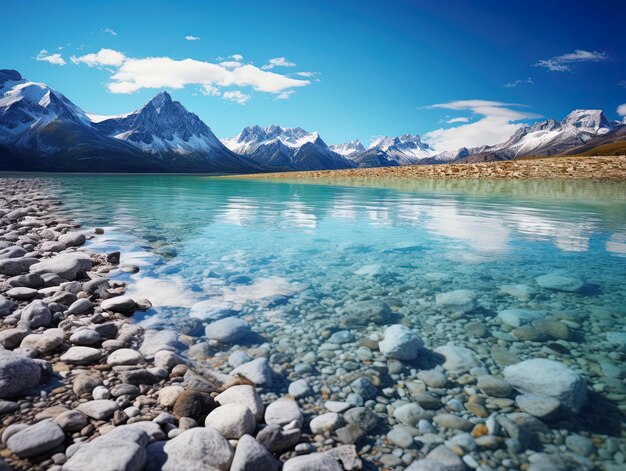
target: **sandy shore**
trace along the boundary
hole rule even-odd
[[[610,156],[605,157],[569,157],[535,158],[496,162],[471,164],[420,165],[378,168],[363,168],[338,170],[275,173],[247,175],[243,178],[282,179],[328,178],[355,179],[413,179],[417,178],[442,179],[545,179],[553,180],[568,179],[614,181],[626,181],[626,156]]]

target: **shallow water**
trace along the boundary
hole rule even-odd
[[[230,180],[191,176],[54,176],[69,212],[86,225],[107,227],[106,235],[91,245],[98,250],[123,249],[123,262],[141,265],[143,270],[131,277],[130,294],[149,298],[155,306],[144,318],[145,325],[167,329],[181,316],[216,317],[233,313],[245,317],[269,345],[275,368],[285,368],[274,389],[283,395],[290,380],[299,379],[287,366],[301,363],[306,352],[317,353],[316,372],[307,376],[317,392],[324,391],[332,398],[340,394],[350,377],[371,365],[356,356],[356,342],[335,349],[330,355],[324,339],[332,332],[348,327],[356,339],[377,339],[385,326],[362,327],[343,324],[342,307],[358,299],[383,298],[422,336],[427,347],[433,348],[451,341],[472,348],[494,374],[504,365],[494,357],[494,347],[502,347],[521,360],[541,356],[563,361],[584,375],[593,391],[626,411],[623,356],[626,346],[608,343],[606,332],[626,332],[626,185],[613,183],[513,181],[319,181],[311,183],[281,181]],[[565,320],[574,332],[570,339],[538,342],[519,341],[495,317],[498,311],[517,307],[543,311],[549,317]],[[461,317],[448,315],[435,304],[436,294],[459,289],[475,290],[480,308]],[[544,289],[537,285],[536,277],[555,271],[584,281],[584,288],[574,293]],[[477,340],[463,328],[469,320],[484,324],[490,334]],[[502,292],[503,285],[525,285],[528,296],[516,297]],[[619,413],[615,427],[606,426],[604,433],[620,436]],[[580,426],[597,433],[594,417]]]

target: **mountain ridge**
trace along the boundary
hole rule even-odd
[[[612,144],[626,140],[623,122],[609,120],[601,110],[574,110],[560,121],[549,119],[522,126],[505,141],[495,145],[439,153],[417,135],[386,136],[374,139],[367,149],[358,139],[341,144],[327,145],[318,132],[310,132],[298,127],[287,128],[276,125],[262,127],[257,125],[246,127],[233,138],[219,140],[203,121],[164,91],[157,94],[138,110],[115,116],[100,116],[86,113],[61,93],[42,83],[28,81],[16,70],[0,69],[0,170],[124,172],[235,173],[252,173],[272,171],[316,170],[421,164],[458,163],[505,160],[532,155],[555,155],[589,151],[596,145],[611,145],[614,151],[621,147]]]

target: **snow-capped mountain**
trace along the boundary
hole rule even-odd
[[[238,155],[225,148],[202,121],[165,93],[159,94],[139,111],[111,118],[90,116],[63,95],[44,84],[27,81],[15,70],[0,70],[0,169],[13,170],[77,171],[206,172],[254,172],[264,170],[249,159]]]
[[[421,141],[421,137],[418,135],[405,134],[398,137],[380,137],[373,140],[369,149],[379,149],[385,152],[390,159],[394,160],[400,165],[408,165],[416,163],[420,160],[434,155],[433,149],[427,144]]]
[[[222,140],[223,144],[234,152],[247,156],[265,168],[276,170],[313,170],[349,168],[355,166],[351,161],[331,150],[321,138],[317,132],[308,132],[301,128],[284,128],[276,125],[261,127],[257,125],[244,128],[240,133],[232,138]]]
[[[350,159],[359,167],[376,167],[406,165],[410,165],[418,163],[435,155],[435,151],[427,144],[421,141],[420,135],[414,135],[407,134],[397,137],[380,137],[373,140],[368,148],[354,152],[344,154]],[[347,149],[351,148],[350,144],[359,141],[352,141],[352,142],[335,146],[336,148]]]
[[[95,127],[108,136],[127,141],[144,151],[155,154],[172,152],[181,155],[203,153],[221,153],[225,151],[224,147],[206,124],[196,115],[188,111],[178,102],[173,100],[167,92],[161,92],[154,97],[144,106],[139,110],[128,114],[99,121],[94,123]]]
[[[481,156],[486,160],[501,160],[534,155],[543,156],[557,155],[562,154],[575,147],[580,146],[596,136],[604,135],[619,126],[619,122],[608,120],[601,110],[574,110],[561,121],[550,119],[519,128],[508,140],[500,144],[473,149],[469,158],[473,161],[479,161]]]
[[[15,70],[0,70],[0,142],[23,148],[28,148],[35,144],[37,133],[55,121],[71,122],[79,126],[89,126],[90,122],[84,112],[60,93],[53,90],[44,84],[27,81]],[[54,146],[44,149],[49,152],[54,151]]]
[[[348,156],[352,155],[356,153],[361,152],[366,150],[364,146],[359,139],[357,139],[341,144],[331,145],[328,147],[333,151],[341,155]]]

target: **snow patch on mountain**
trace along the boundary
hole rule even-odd
[[[365,151],[366,150],[364,146],[358,138],[354,140],[340,144],[330,145],[329,148],[333,151],[341,155],[345,156],[349,156],[359,152]]]

